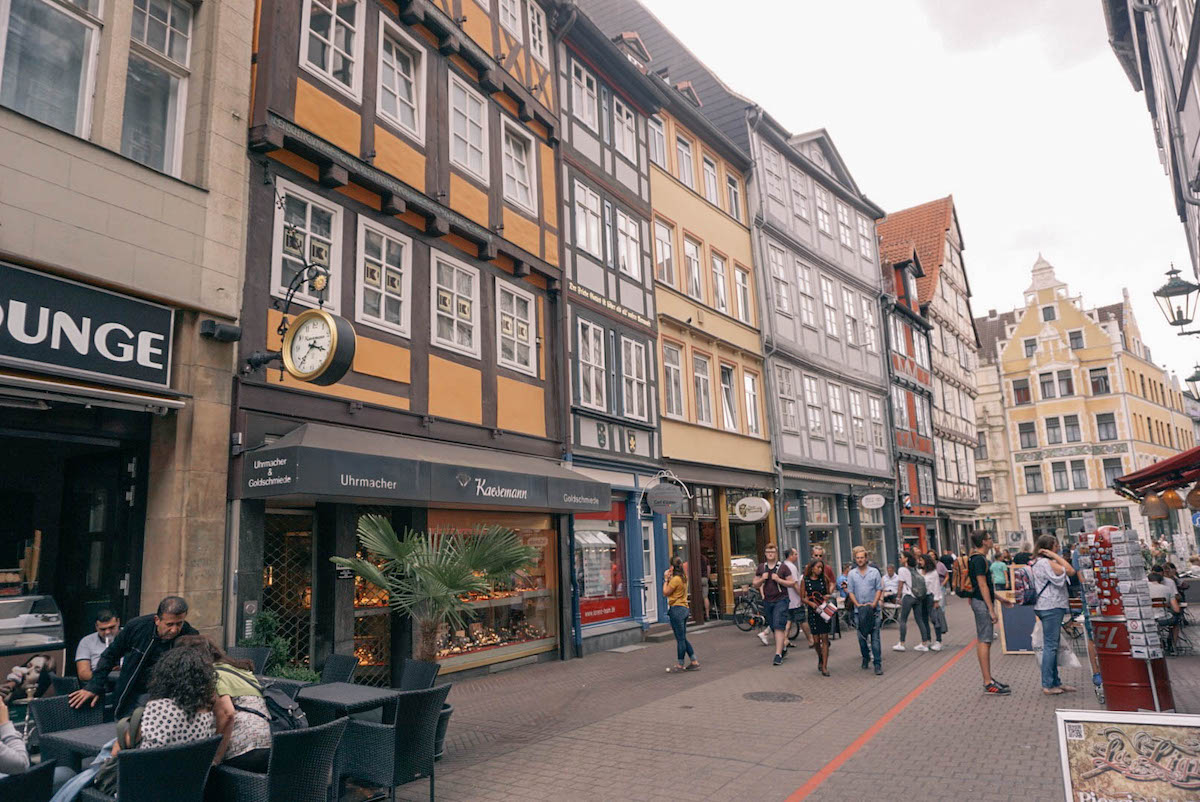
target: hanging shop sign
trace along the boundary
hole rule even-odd
[[[356,349],[356,335],[352,325],[346,319],[322,309],[310,309],[297,316],[291,323],[283,339],[282,348],[282,358],[286,371],[299,380],[322,386],[331,385],[343,378],[352,365]]]
[[[885,498],[882,494],[874,493],[863,496],[860,503],[862,508],[868,510],[872,510],[882,508],[885,504]]]
[[[169,388],[174,309],[0,261],[0,364],[21,368],[36,368],[107,382],[156,388]]]
[[[679,509],[685,500],[685,494],[682,488],[668,481],[660,481],[645,491],[645,499],[652,512],[659,514],[669,514]]]
[[[765,498],[752,496],[740,499],[733,507],[734,516],[740,521],[746,523],[756,523],[766,519],[770,512],[771,506],[769,501]]]

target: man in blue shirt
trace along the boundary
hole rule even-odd
[[[862,660],[861,668],[865,670],[873,660],[875,675],[882,675],[881,656],[881,642],[878,611],[882,601],[883,589],[882,578],[877,568],[868,565],[868,554],[862,546],[853,549],[854,560],[857,567],[849,572],[847,577],[849,601],[854,605],[858,638]]]

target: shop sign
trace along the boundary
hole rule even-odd
[[[882,494],[872,493],[862,497],[861,502],[862,509],[871,510],[882,508],[885,504],[885,498]]]
[[[764,498],[751,496],[740,499],[733,507],[734,516],[739,520],[746,523],[755,523],[766,519],[769,514],[771,507],[770,502]]]
[[[667,481],[660,481],[645,492],[645,499],[652,512],[659,514],[669,514],[676,511],[682,507],[685,497],[683,490],[677,485]]]
[[[630,616],[630,603],[628,598],[609,598],[605,599],[580,599],[580,615],[581,625],[587,625],[615,619],[626,618]]]
[[[174,309],[0,261],[0,363],[22,368],[42,368],[92,379],[160,388],[169,388]]]
[[[1095,802],[1156,799],[1162,802],[1194,800],[1200,787],[1200,762],[1196,758],[1196,745],[1200,738],[1200,716],[1194,715],[1096,711],[1058,710],[1055,715],[1066,799],[1070,802]]]
[[[797,527],[801,525],[801,502],[796,498],[788,498],[783,503],[783,520],[784,526],[793,526]]]

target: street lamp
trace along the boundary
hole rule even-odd
[[[1185,381],[1188,387],[1189,392],[1194,399],[1200,400],[1200,364],[1196,364],[1193,372]]]
[[[1178,334],[1200,334],[1200,331],[1184,331],[1183,327],[1191,323],[1195,317],[1197,301],[1200,296],[1200,286],[1181,278],[1178,270],[1173,267],[1166,274],[1169,280],[1153,294],[1169,325],[1180,328]]]

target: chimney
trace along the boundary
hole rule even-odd
[[[996,309],[988,309],[988,319],[993,320],[997,318],[998,314]]]

